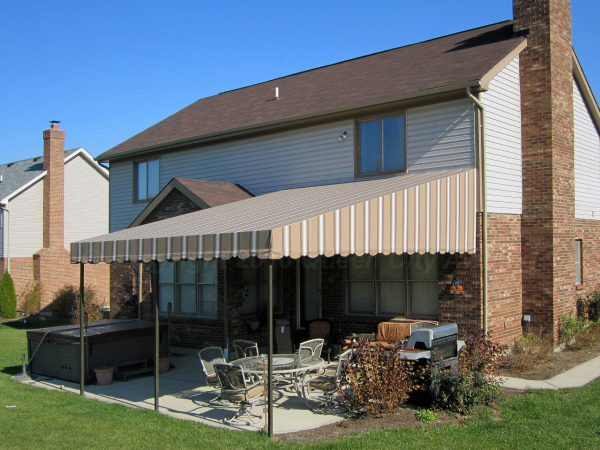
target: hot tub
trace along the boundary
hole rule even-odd
[[[94,368],[101,366],[115,366],[129,361],[142,360],[152,361],[155,353],[154,342],[154,322],[138,320],[108,320],[89,324],[85,338],[85,382],[95,379]],[[76,325],[52,327],[27,331],[28,353],[30,363],[29,367],[30,373],[76,382],[80,381],[80,326]],[[167,338],[167,324],[161,324],[159,328],[161,350],[166,351],[168,347]]]

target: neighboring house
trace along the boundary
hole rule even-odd
[[[79,285],[79,269],[70,264],[68,249],[71,242],[108,232],[108,170],[100,164],[83,148],[64,151],[64,131],[58,129],[58,125],[53,123],[52,128],[44,131],[44,155],[0,166],[0,206],[2,210],[2,219],[0,225],[0,262],[3,270],[9,270],[14,280],[18,296],[32,287],[33,281],[42,282],[42,298],[40,309],[45,313],[57,308],[52,303],[55,292],[66,284]],[[99,301],[108,303],[109,295],[109,267],[103,263],[90,270],[85,282],[95,288]]]
[[[557,338],[560,317],[575,309],[576,299],[600,284],[600,112],[571,45],[570,4],[567,0],[514,0],[514,20],[508,21],[327,66],[202,99],[97,157],[110,163],[110,234],[72,246],[72,262],[159,262],[158,292],[161,314],[173,303],[172,345],[198,347],[239,337],[260,339],[246,324],[264,317],[268,260],[275,260],[275,313],[300,330],[309,320],[322,317],[332,321],[337,335],[372,331],[378,322],[397,316],[457,322],[461,330],[490,330],[495,340],[509,342],[531,326]],[[196,211],[159,198],[176,177],[239,184],[257,197]],[[144,290],[144,317],[152,314],[147,275]],[[457,278],[465,292],[455,296],[449,289]],[[178,189],[180,205],[191,205],[190,195]]]

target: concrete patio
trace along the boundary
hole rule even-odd
[[[233,426],[224,424],[223,419],[232,417],[237,410],[236,406],[226,403],[209,403],[218,396],[218,390],[207,387],[197,356],[183,355],[172,355],[171,360],[172,367],[168,373],[160,375],[160,396],[159,400],[160,412],[175,418],[194,421],[208,425],[246,431],[260,431],[265,423],[264,418],[247,427],[243,421],[236,421]],[[274,393],[274,407],[273,422],[274,434],[280,434],[311,429],[337,422],[343,419],[342,415],[314,413],[308,409],[303,400],[298,397],[295,392],[288,392],[283,389],[277,389]],[[124,382],[116,381],[107,386],[90,385],[85,388],[87,398],[139,408],[154,410],[154,378],[150,376],[140,376]],[[79,384],[45,377],[40,377],[27,383],[39,387],[79,394]],[[252,409],[253,413],[262,414],[262,401]]]

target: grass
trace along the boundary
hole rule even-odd
[[[184,449],[188,448],[241,449],[348,449],[367,448],[372,449],[405,447],[413,449],[438,448],[467,449],[477,448],[496,449],[574,449],[598,449],[600,445],[600,380],[582,388],[556,391],[533,391],[503,402],[497,410],[483,409],[463,426],[454,425],[441,428],[425,427],[418,429],[392,429],[359,433],[340,440],[311,444],[294,444],[271,441],[263,434],[240,432],[210,427],[192,422],[178,420],[149,411],[140,410],[88,400],[79,396],[22,385],[10,380],[11,375],[20,371],[20,356],[25,350],[26,330],[0,323],[0,447],[8,449],[27,448],[59,449],[73,447],[90,449],[99,448],[139,448]],[[13,409],[5,409],[6,405],[17,406]]]

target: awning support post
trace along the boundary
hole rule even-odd
[[[268,318],[268,337],[269,335],[268,344],[269,345],[268,352],[268,436],[272,438],[273,436],[273,336],[274,332],[273,327],[273,261],[269,260],[268,270],[269,272],[269,295]]]
[[[155,358],[154,377],[155,381],[154,386],[154,409],[157,413],[159,410],[159,347],[160,343],[159,328],[159,319],[158,296],[158,277],[159,263],[154,260],[152,279],[152,294],[155,324]]]
[[[84,299],[84,263],[80,263],[80,275],[79,304],[80,326],[80,395],[83,396],[85,395],[85,387],[84,383],[85,377],[85,350],[84,327],[85,318]]]

